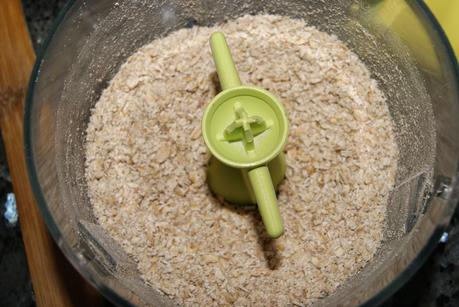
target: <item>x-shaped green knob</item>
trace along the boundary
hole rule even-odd
[[[254,149],[254,137],[260,134],[269,129],[265,121],[262,117],[258,116],[249,116],[246,111],[238,101],[233,105],[236,119],[226,128],[224,132],[224,136],[225,140],[229,142],[242,141],[246,150],[249,151]]]

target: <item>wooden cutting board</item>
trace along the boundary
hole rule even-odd
[[[23,123],[24,99],[35,56],[25,21],[20,0],[0,0],[0,126],[18,208],[20,225],[36,300],[38,306],[90,306],[103,305],[105,301],[71,266],[57,247],[49,234],[37,207],[28,179],[23,148]]]

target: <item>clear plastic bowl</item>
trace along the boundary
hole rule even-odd
[[[308,23],[341,39],[364,61],[388,98],[389,109],[396,125],[397,142],[401,153],[396,187],[390,197],[384,242],[373,261],[330,296],[321,301],[324,305],[350,305],[379,303],[397,290],[421,265],[437,243],[454,210],[458,198],[457,181],[459,154],[459,132],[458,66],[444,34],[422,1],[349,1],[343,0],[315,1],[274,1],[219,0],[181,1],[91,1],[75,0],[69,2],[61,14],[37,61],[30,84],[25,115],[25,147],[31,184],[42,213],[53,237],[75,268],[110,300],[117,304],[156,305],[173,305],[155,290],[148,287],[141,280],[135,264],[95,221],[87,195],[84,174],[84,150],[85,132],[91,109],[107,84],[127,57],[143,45],[174,30],[195,25],[211,25],[246,14],[271,13],[305,19]]]

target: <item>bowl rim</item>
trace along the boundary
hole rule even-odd
[[[40,212],[49,231],[53,239],[67,259],[78,273],[96,289],[107,299],[116,305],[129,306],[135,306],[125,298],[121,296],[112,288],[96,280],[86,267],[79,264],[80,261],[69,245],[63,238],[62,234],[46,204],[45,197],[38,179],[37,171],[33,157],[33,151],[32,128],[31,124],[33,99],[35,89],[40,73],[40,69],[47,52],[48,48],[61,24],[65,19],[66,16],[78,0],[67,0],[57,15],[50,28],[43,43],[37,52],[35,63],[31,73],[26,95],[25,102],[23,129],[24,132],[23,137],[26,165],[30,184]]]
[[[391,297],[415,275],[428,259],[438,245],[443,234],[446,230],[446,225],[439,225],[434,230],[427,243],[419,252],[413,260],[403,271],[380,291],[361,305],[366,307],[373,306],[378,306]],[[459,89],[459,67],[457,59],[451,44],[443,28],[431,10],[427,5],[424,0],[414,0],[412,1],[408,1],[408,4],[414,6],[418,9],[426,21],[430,22],[435,33],[443,44],[454,75],[458,91]],[[455,210],[452,210],[451,214],[448,218],[449,222]]]
[[[64,239],[48,207],[40,184],[38,178],[37,171],[33,157],[33,151],[32,128],[31,124],[33,99],[35,89],[40,73],[40,69],[47,52],[48,48],[61,24],[68,13],[79,0],[68,0],[58,14],[51,27],[42,45],[37,53],[36,61],[33,68],[28,86],[25,102],[24,121],[23,125],[24,131],[23,137],[25,156],[29,181],[41,214],[53,238],[65,256],[76,270],[80,274],[107,299],[116,305],[129,306],[134,306],[127,298],[120,295],[111,287],[95,279],[90,271],[85,266],[79,265],[80,261],[69,245]],[[360,305],[363,306],[375,306],[379,305],[389,298],[407,282],[420,268],[435,249],[446,227],[444,226],[437,226],[425,245],[409,265],[394,279],[375,295]],[[422,13],[422,17],[431,25],[435,33],[443,44],[459,89],[459,67],[458,62],[451,45],[443,29],[436,18],[423,0],[408,1],[410,5],[414,6]],[[136,293],[126,288],[127,291],[138,297]]]

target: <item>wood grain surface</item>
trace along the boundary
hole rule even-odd
[[[3,138],[9,168],[13,183],[13,189],[16,197],[20,220],[20,224],[36,300],[38,306],[92,306],[105,304],[103,299],[74,269],[67,261],[57,247],[49,234],[37,207],[28,179],[23,148],[23,123],[24,99],[29,78],[35,58],[33,49],[23,14],[21,0],[0,0],[0,127]]]

